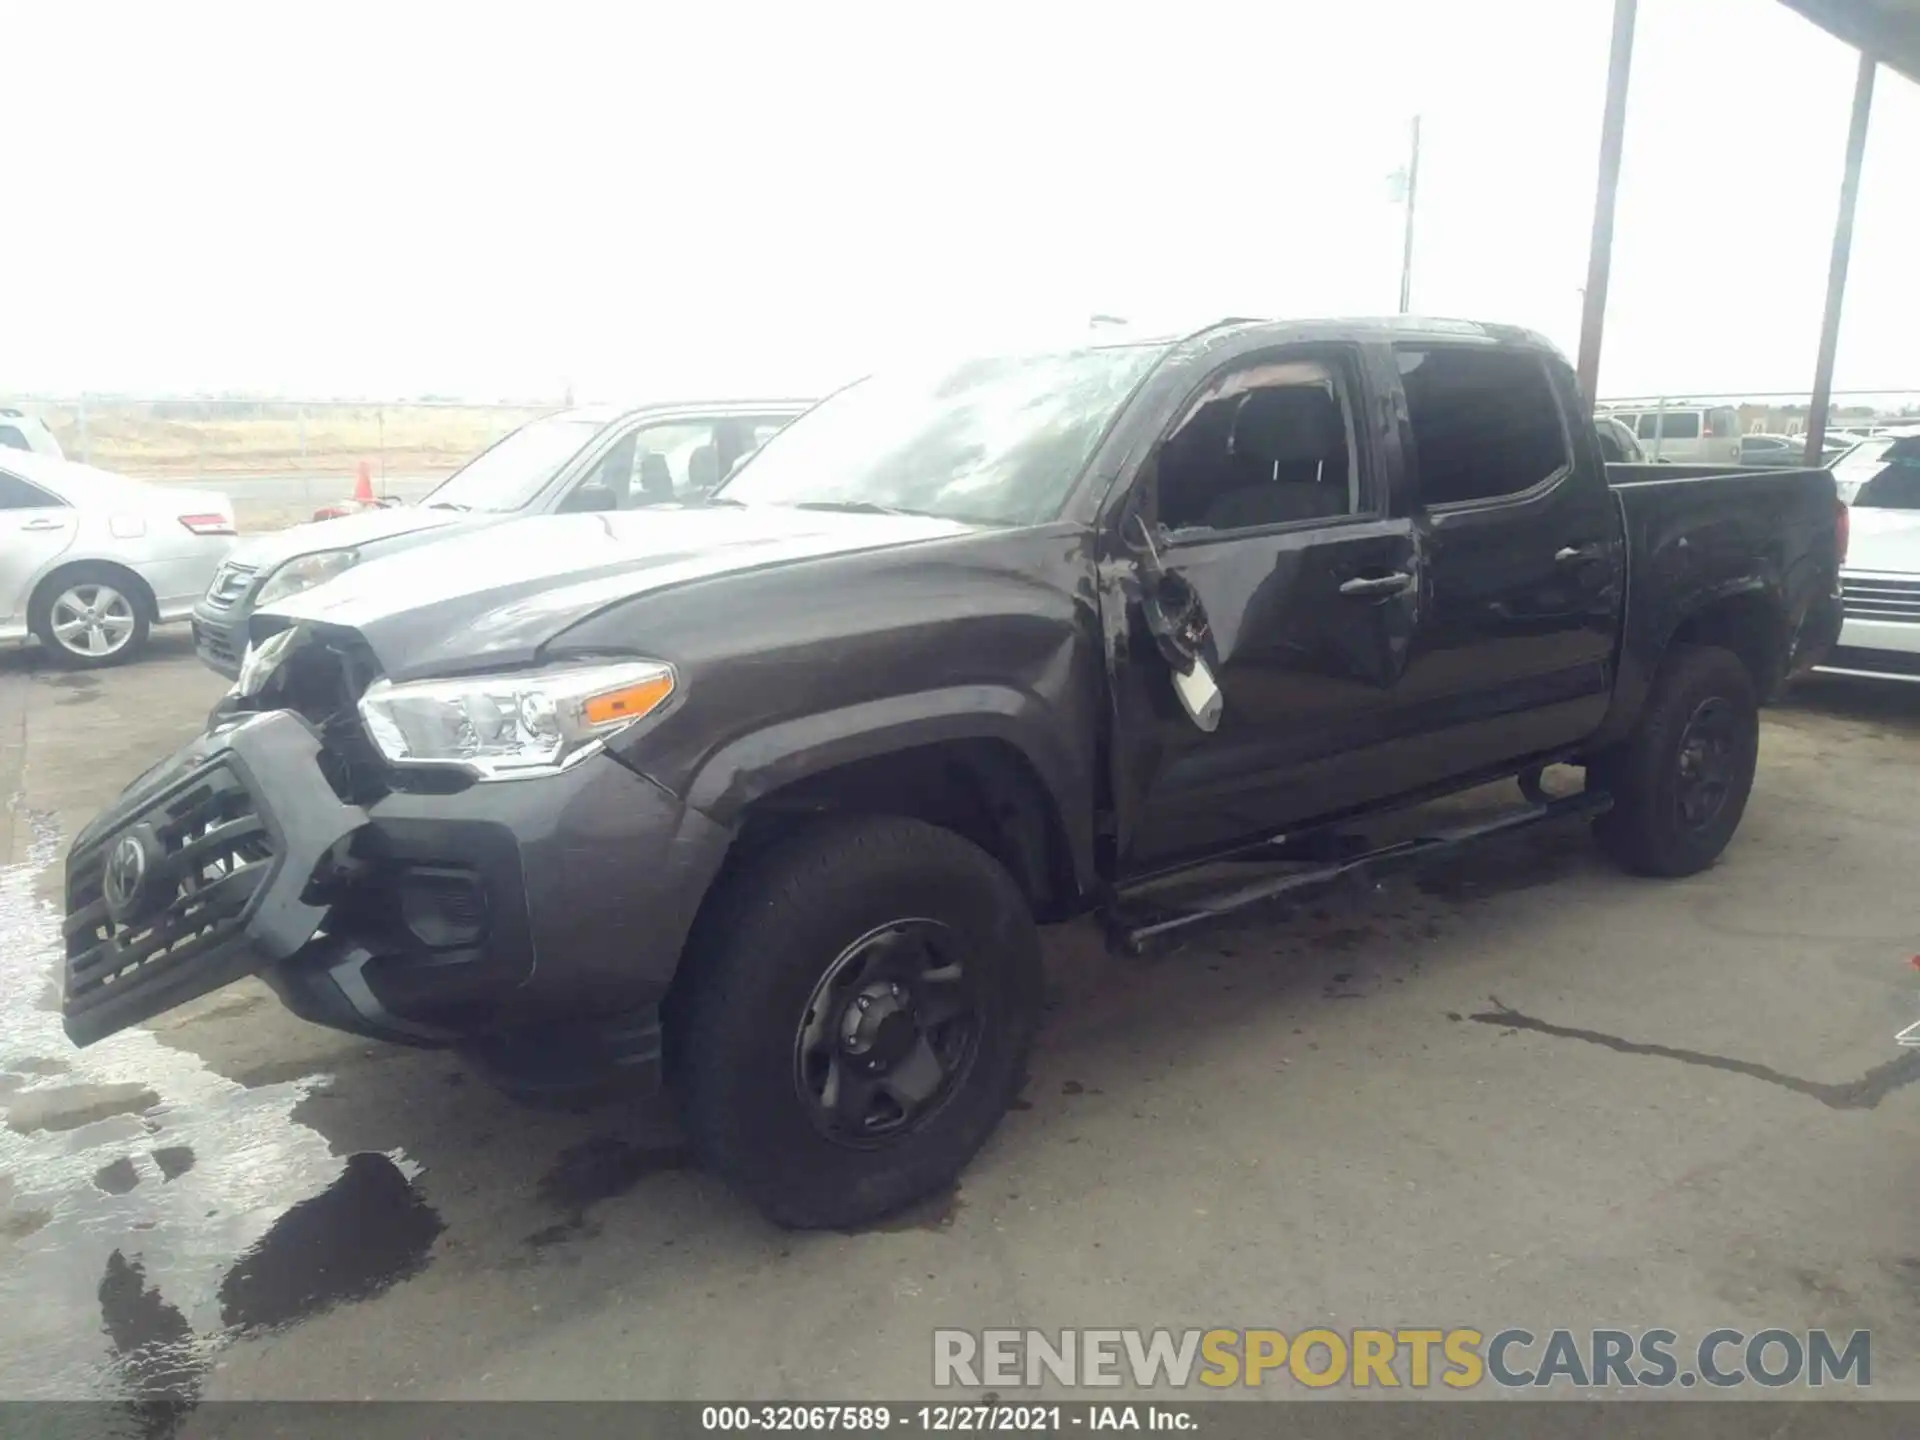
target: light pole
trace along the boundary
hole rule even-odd
[[[1405,205],[1403,249],[1399,296],[1399,313],[1406,315],[1410,310],[1412,265],[1413,261],[1420,148],[1421,118],[1416,114],[1411,121],[1410,151],[1406,166],[1393,177]]]

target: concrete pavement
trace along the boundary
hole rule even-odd
[[[1219,928],[1150,963],[1111,960],[1079,925],[1049,937],[1049,1017],[1023,1100],[952,1194],[860,1235],[780,1233],[691,1165],[662,1105],[557,1117],[515,1109],[443,1054],[374,1047],[294,1021],[253,981],[78,1053],[57,1028],[58,858],[75,829],[137,772],[193,732],[221,687],[172,631],[134,668],[85,676],[48,669],[30,649],[0,656],[0,786],[9,797],[0,926],[0,1396],[901,1398],[928,1394],[935,1326],[1529,1326],[1872,1330],[1875,1393],[1920,1395],[1920,1223],[1914,1216],[1920,1058],[1895,1051],[1892,1033],[1920,1015],[1914,875],[1920,874],[1920,691],[1821,684],[1768,716],[1759,785],[1741,833],[1720,866],[1683,883],[1632,881],[1606,868],[1577,829],[1527,834],[1402,882]]]

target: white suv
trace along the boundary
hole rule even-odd
[[[1632,427],[1648,460],[1694,464],[1737,464],[1741,461],[1738,413],[1734,407],[1697,405],[1681,402],[1663,406],[1610,408],[1601,413]]]
[[[1858,446],[1832,464],[1837,487],[1850,512],[1850,541],[1841,573],[1845,618],[1838,642],[1821,668],[1830,672],[1920,682],[1920,427],[1891,430]]]

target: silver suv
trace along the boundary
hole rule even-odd
[[[809,407],[810,401],[708,401],[643,407],[590,407],[561,411],[521,426],[467,463],[417,504],[377,509],[248,538],[235,547],[192,614],[195,649],[204,663],[229,679],[237,677],[254,609],[316,586],[369,558],[521,516],[579,511],[623,510],[698,499],[776,432]]]

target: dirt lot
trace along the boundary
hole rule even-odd
[[[84,418],[76,406],[27,403],[27,408],[50,428],[68,456],[118,473],[166,479],[203,478],[215,482],[229,475],[351,475],[363,460],[377,474],[441,474],[450,471],[518,425],[556,406],[534,407],[404,404],[382,405],[298,404],[267,401],[96,401],[89,401]]]
[[[167,1394],[218,1397],[902,1397],[929,1394],[934,1326],[1278,1326],[1668,1327],[1693,1340],[1715,1327],[1872,1330],[1874,1392],[1920,1396],[1920,1223],[1913,1201],[1920,1140],[1920,1054],[1896,1052],[1892,1033],[1920,1015],[1920,910],[1920,692],[1820,685],[1768,718],[1759,786],[1741,834],[1718,868],[1684,883],[1633,882],[1605,868],[1578,829],[1531,834],[1403,882],[1224,927],[1152,963],[1110,960],[1079,926],[1050,939],[1050,1016],[1024,1099],[953,1193],[865,1234],[776,1232],[693,1167],[661,1106],[559,1117],[514,1110],[440,1054],[370,1047],[292,1020],[252,981],[81,1053],[57,1025],[58,861],[73,830],[133,775],[194,730],[220,687],[175,635],[134,669],[86,677],[48,670],[31,651],[0,655],[0,782],[10,797],[0,915],[0,1396]]]

